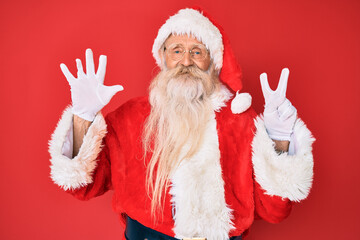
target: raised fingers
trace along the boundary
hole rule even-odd
[[[79,79],[80,78],[85,76],[84,70],[83,72],[83,67],[80,59],[76,59],[76,63],[78,71],[77,74]]]
[[[264,96],[272,92],[273,92],[270,87],[268,82],[267,75],[266,73],[262,73],[260,76],[260,79],[262,91]]]
[[[89,74],[91,75],[95,75],[95,69],[94,65],[93,54],[91,49],[87,49],[86,52],[86,74],[89,75]]]
[[[281,74],[280,79],[276,91],[280,93],[280,95],[285,97],[286,95],[287,86],[289,74],[289,69],[287,68],[283,68]]]
[[[99,66],[97,72],[97,76],[102,83],[104,82],[105,75],[106,71],[107,57],[105,55],[101,55],[99,59]]]
[[[60,66],[61,69],[69,84],[71,84],[71,82],[75,80],[75,78],[70,72],[67,67],[64,63],[61,63]]]

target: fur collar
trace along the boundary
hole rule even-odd
[[[221,108],[226,106],[226,102],[230,100],[232,98],[233,94],[229,91],[225,85],[221,84],[221,86],[220,91],[213,93],[210,98],[211,98],[211,100],[213,108],[214,111],[218,112],[222,109]]]

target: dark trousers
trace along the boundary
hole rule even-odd
[[[137,221],[132,219],[129,217],[127,217],[125,233],[125,238],[128,240],[179,240],[179,239],[169,236],[154,230],[143,225]],[[231,237],[230,240],[240,240],[242,239],[241,235],[236,237]]]

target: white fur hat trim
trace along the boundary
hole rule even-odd
[[[210,20],[206,17],[202,15],[199,11],[192,9],[181,9],[177,14],[170,17],[165,23],[159,30],[156,38],[153,45],[152,52],[158,66],[162,67],[160,58],[159,51],[163,44],[166,40],[171,34],[184,35],[193,35],[196,39],[204,44],[210,51],[210,55],[215,65],[215,69],[220,70],[222,66],[223,60],[223,48],[222,36],[218,28],[212,24]]]
[[[231,103],[231,109],[232,113],[237,114],[239,114],[245,111],[250,107],[252,102],[252,98],[250,94],[248,93],[240,93],[236,92],[236,96],[235,96]]]

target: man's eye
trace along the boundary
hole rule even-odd
[[[182,54],[183,50],[179,48],[176,48],[172,50],[172,53],[175,54]]]
[[[190,51],[195,55],[201,55],[202,54],[202,50],[197,48],[193,49]]]

